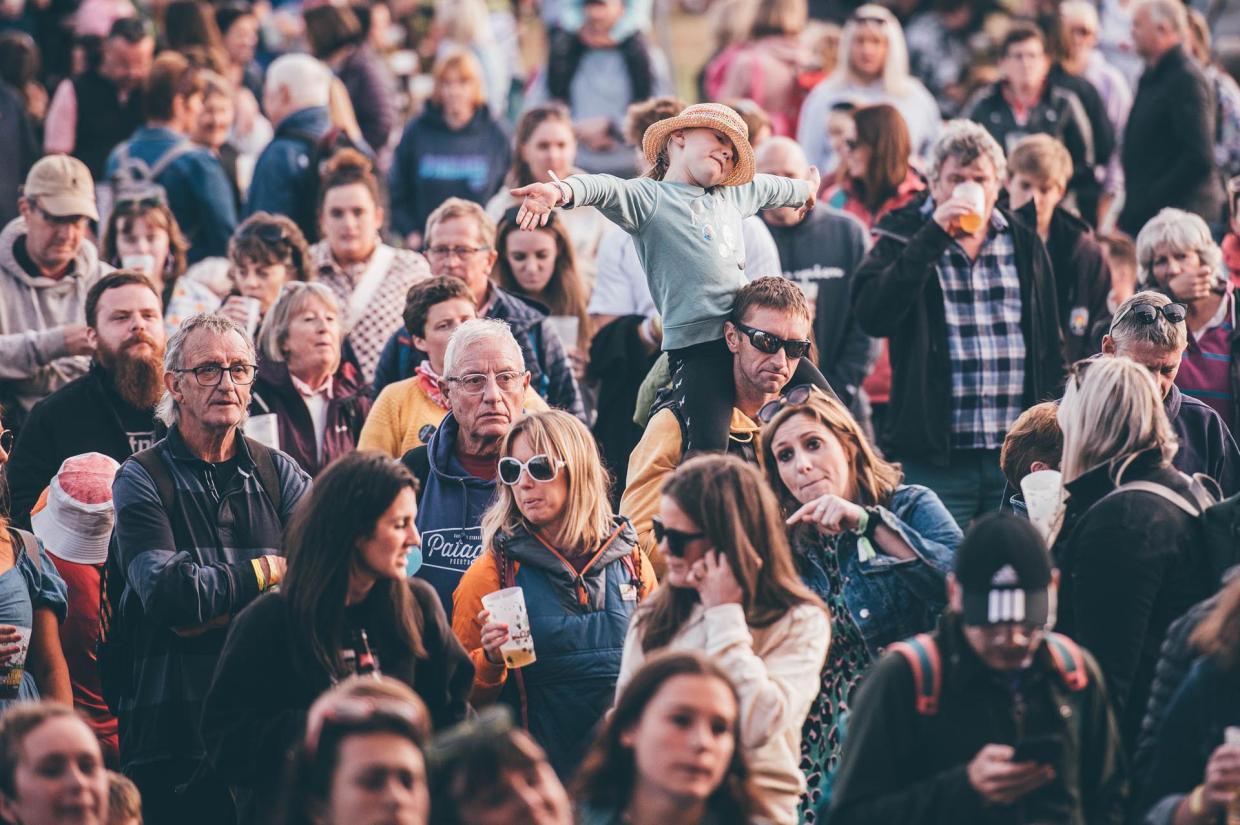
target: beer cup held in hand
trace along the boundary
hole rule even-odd
[[[970,203],[970,210],[959,218],[959,226],[962,231],[969,234],[974,234],[981,228],[984,217],[985,207],[985,194],[981,185],[973,182],[968,182],[957,185],[952,193],[952,198],[965,200]]]
[[[518,587],[511,587],[482,596],[482,606],[490,612],[493,621],[509,625],[509,639],[499,648],[504,662],[509,669],[515,669],[534,663],[536,659],[527,610],[522,589]]]

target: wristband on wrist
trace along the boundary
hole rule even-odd
[[[572,197],[572,191],[568,184],[558,178],[558,177],[552,169],[547,171],[558,190],[560,195],[560,204],[568,204]]]
[[[1198,785],[1191,793],[1188,798],[1188,809],[1190,814],[1194,817],[1200,819],[1206,813],[1204,802],[1204,785]]]
[[[864,508],[857,526],[852,532],[858,537],[857,544],[859,561],[865,562],[877,557],[877,552],[873,545],[872,540],[876,529],[881,520],[881,516],[875,508]]]
[[[259,591],[261,592],[265,590],[267,582],[263,570],[263,566],[261,558],[257,558],[250,560],[255,573]]]

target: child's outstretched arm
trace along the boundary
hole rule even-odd
[[[802,207],[799,210],[798,217],[803,219],[814,206],[821,182],[820,174],[816,166],[811,165],[808,169],[806,180],[809,184],[809,195]]]
[[[655,211],[657,182],[644,178],[626,180],[606,174],[575,174],[562,181],[554,178],[550,183],[536,183],[509,190],[513,198],[523,198],[517,217],[517,224],[524,229],[531,229],[546,225],[549,213],[558,206],[578,207],[595,206],[611,221],[630,234],[637,233]]]

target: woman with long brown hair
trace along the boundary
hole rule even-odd
[[[504,185],[486,205],[486,211],[498,224],[510,208],[520,205],[510,194],[508,190],[537,182],[552,182],[551,173],[562,179],[581,171],[576,167],[577,143],[570,112],[564,104],[555,101],[531,107],[523,112],[516,124],[512,165]],[[595,207],[582,207],[556,212],[572,241],[584,282],[592,286],[600,242],[607,228],[607,221]]]
[[[727,673],[703,654],[694,652],[666,652],[654,655],[626,686],[586,761],[577,780],[578,825],[660,825],[673,822],[683,825],[748,825],[755,795],[740,745],[740,699]]]
[[[809,786],[801,807],[803,823],[822,821],[831,801],[831,778],[840,760],[844,718],[862,674],[887,645],[933,628],[947,600],[945,581],[963,534],[933,490],[904,483],[901,468],[880,457],[844,404],[814,388],[801,386],[764,406],[757,415],[765,424],[761,437],[763,465],[788,521],[794,559],[805,584],[829,606],[832,618],[832,644],[823,670],[820,690],[806,722],[801,764]]]
[[[627,635],[617,692],[620,696],[646,658],[659,649],[701,650],[732,676],[741,700],[741,746],[760,792],[756,818],[779,825],[793,825],[805,781],[799,766],[802,725],[820,686],[820,673],[830,641],[830,618],[822,602],[803,584],[795,566],[776,498],[757,469],[733,456],[713,455],[696,458],[681,465],[665,484],[655,532],[668,568],[661,588],[636,614]]]
[[[909,162],[912,150],[908,128],[898,110],[887,103],[858,108],[852,115],[856,130],[855,137],[845,143],[843,156],[838,167],[836,182],[825,191],[823,199],[826,204],[854,215],[869,228],[874,226],[883,215],[908,203],[927,186]]]
[[[462,720],[473,669],[464,650],[453,635],[434,589],[411,575],[421,563],[420,538],[414,525],[416,482],[403,465],[377,452],[353,452],[334,462],[317,478],[311,493],[301,503],[287,531],[288,571],[280,589],[260,597],[234,619],[204,704],[202,732],[215,773],[241,790],[243,822],[270,822],[272,798],[256,791],[275,786],[287,751],[305,724],[307,709],[322,691],[353,674],[383,673],[409,685],[425,700],[436,726]]]

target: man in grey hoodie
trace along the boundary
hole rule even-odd
[[[87,238],[90,220],[98,220],[93,183],[89,170],[80,160],[66,155],[50,155],[39,160],[28,173],[18,205],[21,214],[0,231],[0,330],[0,404],[6,408],[6,423],[17,429],[35,403],[87,371],[92,350],[85,321],[85,303],[88,289],[112,268],[100,261],[96,248]]]

